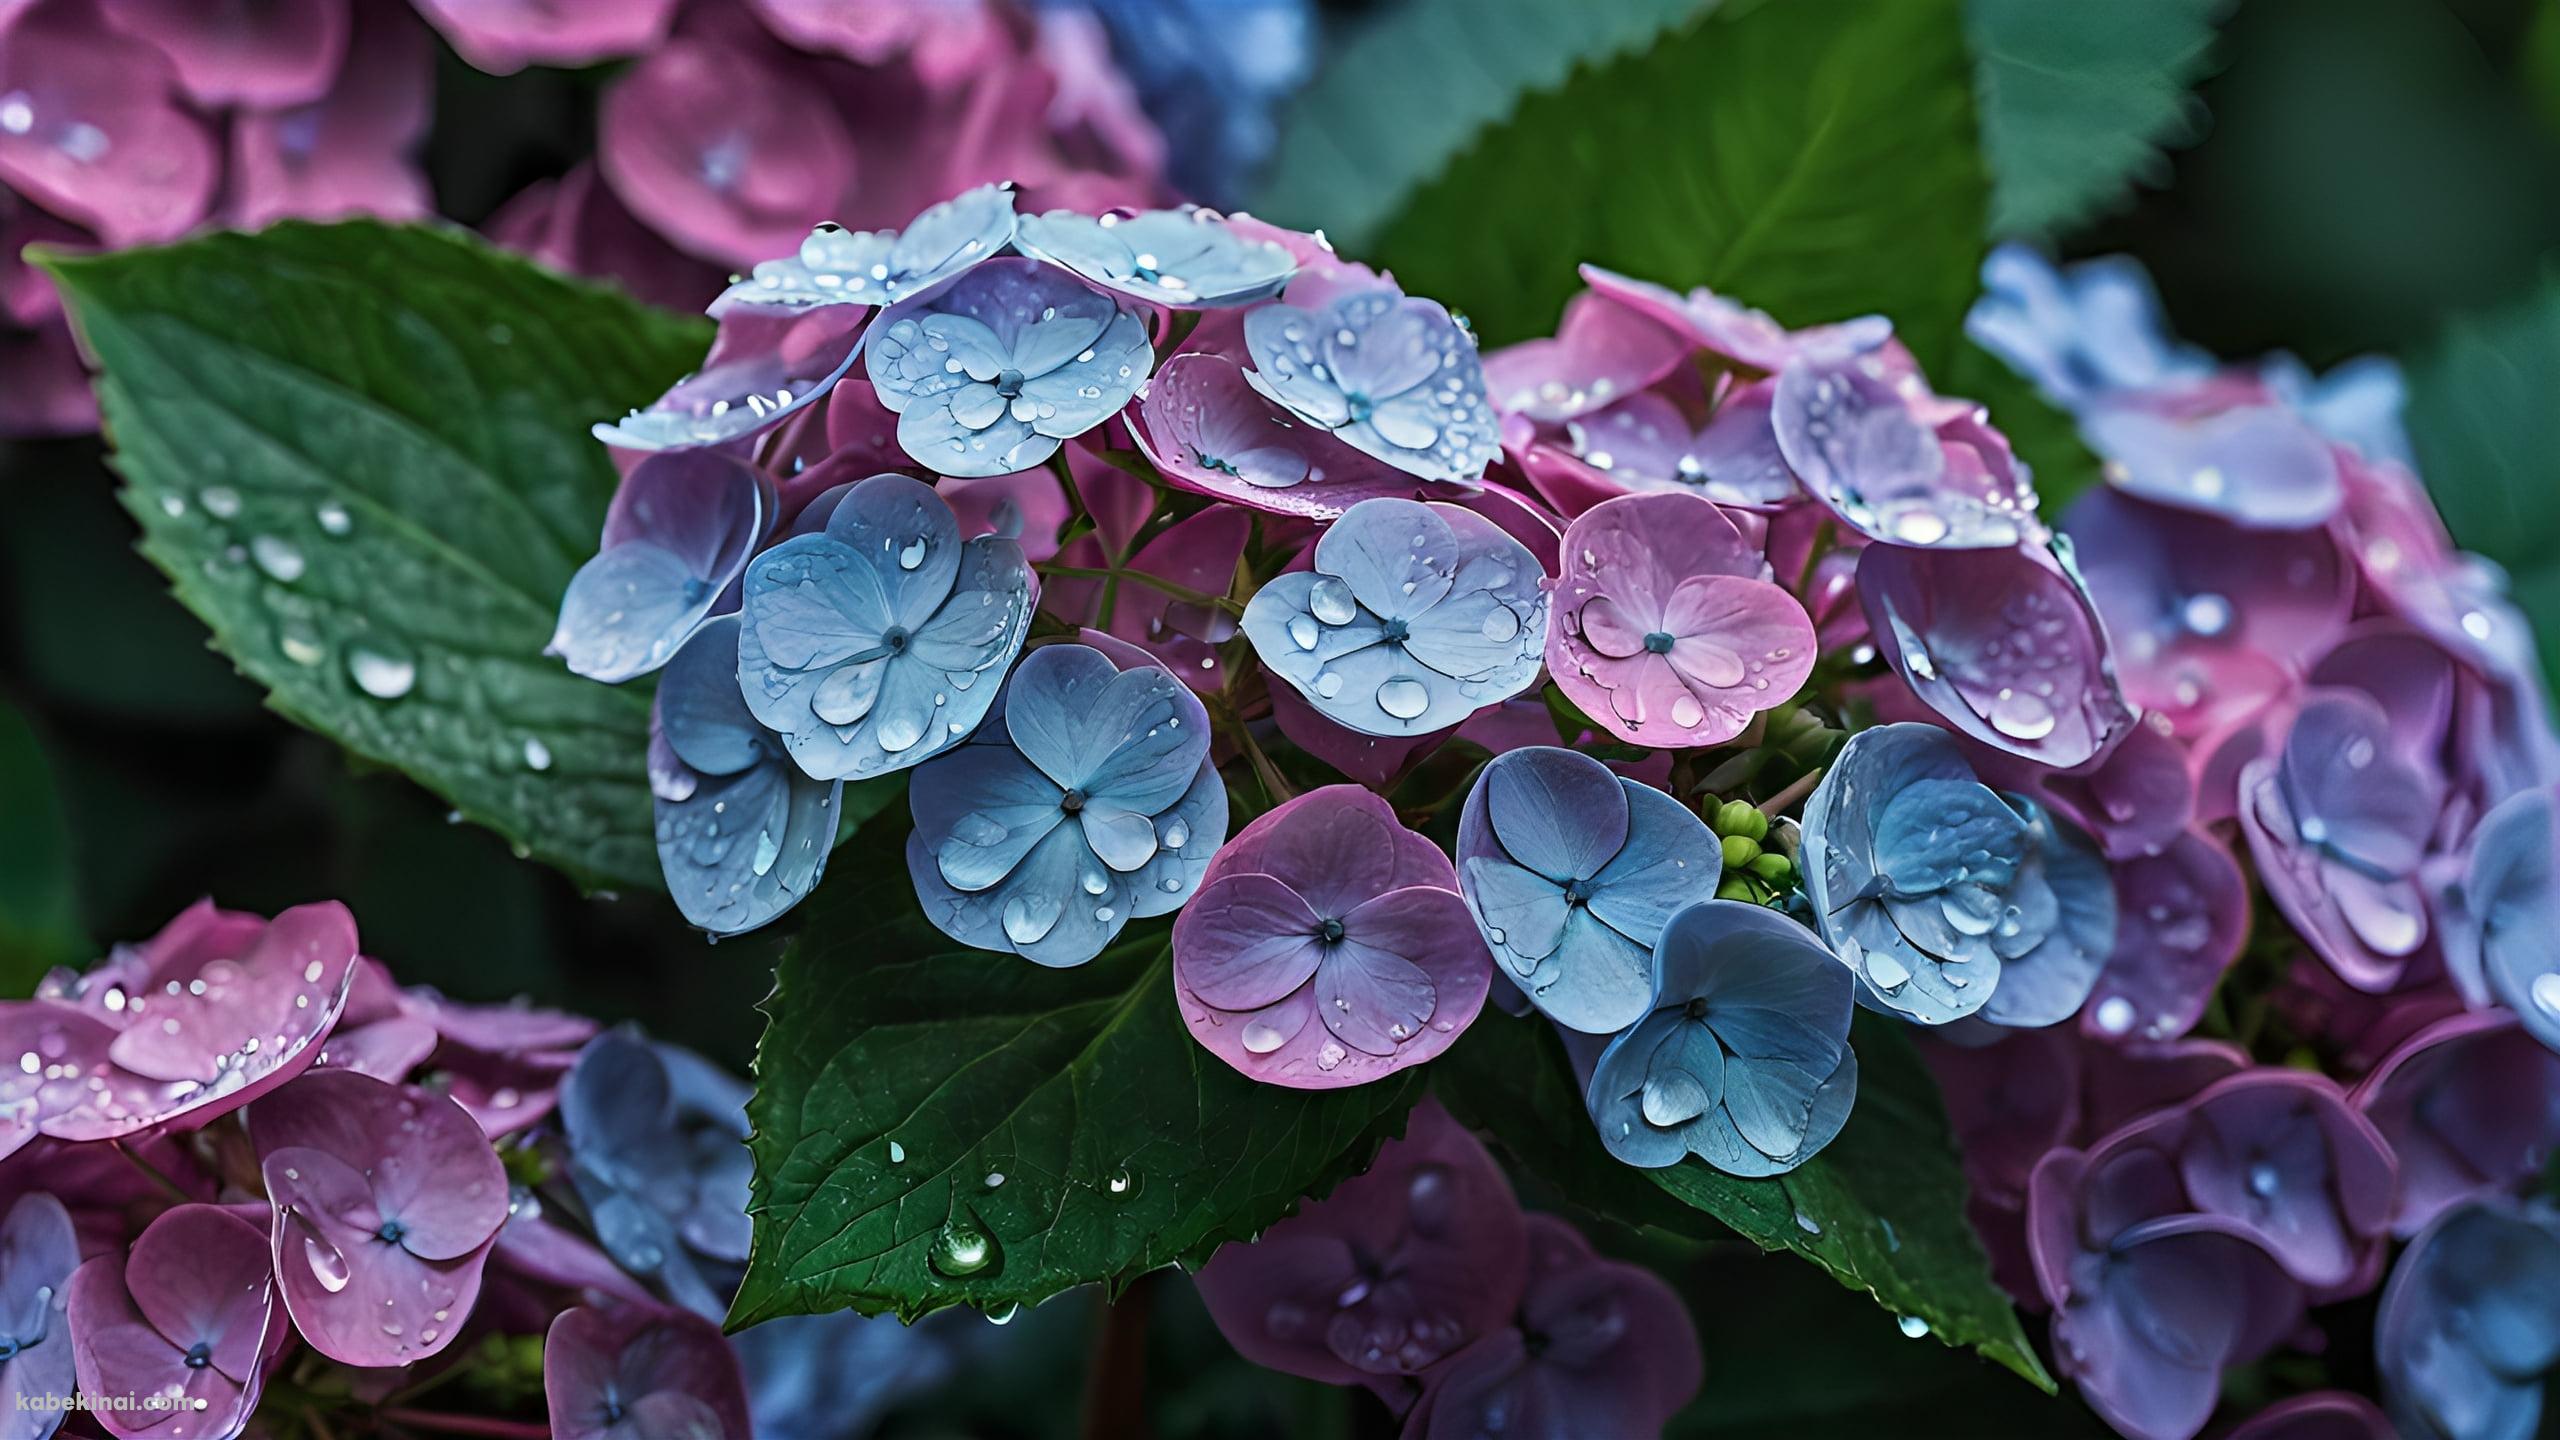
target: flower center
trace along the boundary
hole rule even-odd
[[[1408,622],[1400,618],[1390,618],[1383,623],[1381,637],[1385,643],[1401,643],[1408,639],[1410,632]]]
[[[1685,1008],[1686,1016],[1692,1020],[1704,1020],[1707,1016],[1709,1009],[1708,1001],[1702,997],[1690,999]]]
[[[1062,811],[1069,814],[1079,813],[1085,805],[1087,797],[1080,789],[1068,789],[1063,793],[1059,804]]]
[[[893,654],[903,653],[911,640],[911,632],[904,626],[892,626],[882,633],[881,644]]]
[[[396,1219],[385,1219],[377,1230],[377,1238],[387,1243],[399,1244],[405,1236],[405,1225]]]
[[[1588,880],[1578,878],[1567,881],[1563,888],[1564,897],[1569,906],[1585,905],[1597,888]]]
[[[210,1363],[210,1344],[200,1340],[185,1352],[183,1359],[186,1366],[191,1369],[205,1369]]]
[[[1019,396],[1025,383],[1026,377],[1019,369],[1008,368],[1001,371],[994,382],[1000,396],[1008,400]]]
[[[1316,932],[1323,941],[1329,944],[1341,942],[1346,934],[1346,928],[1342,920],[1335,918],[1326,918],[1321,921]]]
[[[1374,411],[1374,402],[1364,394],[1357,392],[1347,392],[1344,397],[1350,423],[1363,423],[1370,419]]]
[[[1668,632],[1656,631],[1646,634],[1643,640],[1644,649],[1652,654],[1661,655],[1667,654],[1674,648],[1675,637]]]
[[[0,1335],[0,1363],[12,1359],[24,1348],[19,1340],[13,1336]]]

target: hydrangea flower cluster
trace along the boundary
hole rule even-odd
[[[2066,920],[2027,964],[2078,975],[2077,1023],[1999,1035],[1992,1003],[1930,1047],[1975,1185],[1973,1215],[2021,1303],[2051,1312],[2055,1358],[2100,1415],[2127,1437],[2186,1440],[2215,1421],[2229,1369],[2257,1365],[2356,1315],[2330,1308],[2382,1291],[2372,1338],[2380,1395],[2303,1394],[2247,1420],[2239,1435],[2525,1437],[2541,1423],[2541,1381],[2560,1355],[2549,1291],[2555,1229],[2534,1189],[2560,1132],[2560,971],[2552,814],[2560,767],[2528,632],[2491,567],[2454,549],[2414,473],[2393,371],[2368,361],[2316,381],[2288,357],[2228,367],[2173,340],[2139,271],[2114,260],[2061,269],[2014,248],[1993,256],[1970,328],[2076,416],[2107,477],[2063,519],[2078,609],[2114,643],[2104,658],[2138,719],[2108,753],[2056,773],[2020,769],[2020,749],[1958,723],[1959,740],[1897,724],[1858,734],[1823,785],[1887,785],[1884,813],[1866,830],[1806,822],[1807,880],[1870,955],[1889,925],[1900,943],[1887,974],[1912,986],[1982,973],[1935,944],[1992,945],[2006,994],[2020,962],[1995,942],[2054,902]],[[1896,859],[1891,810],[1926,807],[1957,871]],[[2067,921],[2098,907],[2083,886],[2110,881],[2117,939],[2096,961]],[[2023,827],[1983,828],[1981,797],[1956,782],[2006,796]],[[2017,887],[2039,856],[2045,902]],[[1874,764],[1908,731],[1897,774]]]
[[[1405,1440],[1447,1440],[1491,1434],[1558,1440],[1575,1435],[1652,1436],[1695,1395],[1703,1376],[1694,1328],[1678,1295],[1649,1270],[1600,1258],[1572,1225],[1547,1214],[1523,1214],[1503,1173],[1480,1143],[1435,1103],[1427,1100],[1370,1169],[1248,1243],[1224,1248],[1199,1274],[1199,1288],[1220,1330],[1241,1354],[1265,1366],[1325,1383],[1366,1386],[1401,1416]]]
[[[1273,108],[1305,75],[1313,44],[1306,0],[1191,6],[1104,0],[1019,4],[1006,0],[772,0],[540,4],[511,0],[317,0],[224,9],[155,0],[28,0],[0,16],[0,435],[72,434],[95,427],[95,407],[53,288],[19,258],[26,244],[109,249],[168,240],[208,224],[253,228],[284,217],[421,219],[435,206],[417,156],[430,119],[438,41],[486,73],[631,62],[601,90],[594,156],[517,194],[488,223],[492,239],[557,267],[614,281],[647,300],[691,308],[717,293],[725,276],[784,250],[821,219],[881,226],[965,186],[1008,178],[1045,203],[1089,206],[1162,200],[1166,177],[1208,199],[1254,169],[1274,144]]]
[[[2056,529],[2037,511],[2031,476],[1978,405],[1937,395],[1881,318],[1793,331],[1728,299],[1589,270],[1556,335],[1481,357],[1461,318],[1301,234],[1200,209],[1026,215],[990,186],[930,207],[895,233],[821,229],[731,287],[706,369],[600,436],[639,455],[601,554],[572,588],[556,648],[601,680],[672,655],[658,685],[662,846],[679,903],[715,932],[770,922],[819,879],[833,786],[909,771],[907,861],[923,914],[961,945],[1076,966],[1160,916],[1178,1013],[1208,1053],[1254,1081],[1309,1089],[1365,1084],[1431,1060],[1492,1005],[1555,1027],[1602,1146],[1627,1164],[1769,1177],[1814,1162],[1856,1114],[1855,1012],[1924,1031],[1977,1184],[1974,1215],[2012,1288],[2052,1316],[2059,1365],[2124,1434],[2184,1440],[2213,1417],[2223,1372],[2296,1341],[2304,1316],[2377,1287],[2399,1237],[2528,1177],[2545,1153],[2560,989],[2555,749],[2521,627],[2483,568],[2454,553],[2402,461],[2319,433],[2301,385],[2193,366],[2163,338],[2109,370],[2006,253],[1976,327],[2045,376],[2109,455],[2109,482]],[[1250,1355],[1330,1380],[1430,1372],[1544,1301],[1485,1267],[1490,1310],[1358,1282],[1296,1259],[1221,1318]],[[1508,1400],[1428,1383],[1384,1388],[1425,1430]],[[1335,1198],[1365,1264],[1397,1243],[1394,1203]],[[2356,1403],[2303,1403],[2262,1429],[2365,1423]],[[2294,462],[2306,444],[2334,471],[2323,510]],[[1339,1316],[1278,1294],[1322,1271]],[[2506,1085],[2537,1097],[2521,1118],[2478,1098]],[[1478,1351],[1487,1387],[1520,1373]]]
[[[0,1003],[0,1388],[14,1398],[0,1429],[14,1440],[102,1432],[119,1440],[227,1440],[248,1431],[270,1387],[285,1387],[316,1433],[528,1433],[525,1422],[431,1409],[424,1392],[457,1374],[538,1368],[542,1393],[518,1398],[559,1436],[780,1440],[861,1427],[909,1389],[933,1383],[957,1358],[949,1331],[846,1316],[778,1321],[727,1342],[716,1327],[747,1255],[746,1085],[691,1053],[526,1004],[476,1005],[395,984],[386,966],[361,954],[352,916],[335,902],[302,906],[268,920],[206,903],[83,973],[55,971],[33,999]],[[852,1365],[871,1371],[861,1384],[815,1379]]]
[[[204,225],[255,227],[287,216],[417,218],[432,210],[426,180],[413,161],[430,116],[433,42],[418,18],[399,7],[326,0],[219,11],[197,5],[99,0],[29,0],[0,12],[0,435],[79,434],[96,426],[95,404],[53,286],[21,258],[30,243],[85,250],[162,242]]]

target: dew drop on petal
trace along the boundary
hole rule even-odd
[[[2560,973],[2546,973],[2537,977],[2531,984],[2529,993],[2534,1003],[2547,1014],[2560,1017]]]
[[[1385,682],[1379,687],[1377,702],[1381,710],[1399,720],[1413,720],[1425,713],[1430,703],[1429,691],[1420,681],[1407,677],[1396,677]]]
[[[2056,727],[2057,717],[2051,705],[2031,693],[2004,688],[1995,697],[1987,717],[1995,728],[2003,734],[2023,742],[2033,742],[2051,734]]]
[[[1329,625],[1349,624],[1357,615],[1357,604],[1351,588],[1346,582],[1331,576],[1318,576],[1309,592],[1309,608],[1315,618]]]

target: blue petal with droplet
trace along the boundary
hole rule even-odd
[[[795,537],[757,556],[747,567],[736,680],[757,720],[781,733],[794,761],[817,779],[868,777],[911,766],[952,747],[979,725],[993,701],[1000,677],[1027,637],[1032,609],[1030,567],[1017,542],[990,535],[962,542],[949,505],[928,487],[903,476],[886,473],[860,482],[835,506],[822,533]]]
[[[866,340],[867,311],[842,307],[796,310],[777,307],[740,306],[721,314],[714,343],[700,370],[674,385],[648,409],[591,428],[595,437],[610,446],[638,451],[667,451],[733,445],[753,438],[825,396],[852,367]]]
[[[2019,914],[1995,927],[1992,938],[2004,961],[1998,985],[1978,1015],[1996,1025],[2030,1028],[2060,1023],[2080,1011],[2117,943],[2119,920],[2114,876],[2093,839],[2030,797],[2011,795],[2006,798],[2032,831],[2028,857],[2011,893]]]
[[[637,466],[615,494],[599,550],[570,580],[549,647],[574,673],[615,684],[662,667],[724,597],[775,520],[772,490],[753,467],[716,452],[696,451],[651,457]]]
[[[1066,268],[1104,288],[1155,304],[1180,309],[1224,308],[1246,304],[1275,296],[1297,271],[1296,258],[1278,244],[1238,236],[1215,211],[1186,208],[1094,217],[1062,209],[1020,219],[1016,239],[1023,252]]]
[[[1443,306],[1384,287],[1343,296],[1319,311],[1277,302],[1245,315],[1245,339],[1254,367],[1246,375],[1255,388],[1306,422],[1331,431],[1355,448],[1425,480],[1477,482],[1498,448],[1498,434],[1474,340]]]
[[[1654,988],[1651,951],[1666,920],[1693,898],[1712,894],[1722,875],[1720,843],[1699,817],[1667,795],[1616,775],[1594,758],[1555,747],[1527,747],[1500,755],[1480,774],[1462,813],[1457,845],[1460,890],[1504,973],[1525,991],[1535,1006],[1562,1027],[1591,1034],[1618,1032],[1645,1014]]]
[[[1131,919],[1171,912],[1187,901],[1225,837],[1228,818],[1226,791],[1209,753],[1206,711],[1194,693],[1158,666],[1133,666],[1124,672],[1100,651],[1079,645],[1048,645],[1026,656],[1000,699],[998,720],[956,751],[919,767],[908,787],[916,827],[908,846],[909,870],[921,904],[934,925],[965,945],[1019,954],[1051,967],[1082,964],[1100,952]]]
[[[1378,497],[1353,506],[1327,529],[1315,548],[1312,572],[1282,574],[1268,583],[1248,602],[1241,627],[1262,662],[1330,720],[1367,735],[1414,736],[1444,729],[1530,688],[1542,665],[1548,613],[1543,570],[1528,549],[1482,517],[1454,506]]]
[[[661,677],[653,711],[653,784],[657,847],[669,892],[688,921],[715,934],[735,934],[761,927],[800,902],[819,881],[834,843],[841,783],[809,778],[787,758],[779,738],[756,721],[739,695],[737,672],[740,619],[733,614],[708,621],[687,641]]]
[[[982,476],[1008,473],[1044,462],[1062,441],[1097,426],[1128,403],[1153,366],[1144,322],[1127,305],[1056,267],[1016,257],[977,266],[944,288],[901,302],[879,317],[869,337],[868,372],[882,405],[898,415],[899,444],[915,461],[945,476]]]
[[[2115,904],[2094,900],[2085,859],[2043,811],[2021,812],[1978,780],[1952,735],[1934,725],[1880,725],[1852,736],[1806,803],[1799,868],[1822,935],[1860,983],[1859,1002],[1930,1026],[1983,1011],[2004,983],[2004,961],[2038,960],[2046,971],[2004,1015],[2038,1016],[2075,990],[2074,1007],[2087,995],[2074,951],[2092,947],[2102,957],[2115,943]],[[2092,909],[2061,929],[2066,901]],[[2061,951],[2039,951],[2061,934]]]
[[[804,308],[847,305],[882,306],[922,293],[1003,252],[1013,238],[1016,221],[1009,185],[982,185],[923,210],[904,230],[848,231],[832,224],[818,226],[792,256],[759,263],[749,278],[733,283],[710,308],[718,316],[737,306]]]
[[[1847,1042],[1855,986],[1826,946],[1801,924],[1763,906],[1711,899],[1687,905],[1664,926],[1654,949],[1652,1010],[1599,1053],[1585,1095],[1605,1146],[1630,1164],[1659,1169],[1694,1154],[1731,1173],[1761,1177],[1794,1169],[1836,1137],[1854,1101],[1857,1068]]]

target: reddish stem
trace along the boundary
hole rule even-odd
[[[1084,1402],[1080,1434],[1088,1440],[1143,1440],[1147,1433],[1145,1414],[1146,1337],[1153,1289],[1159,1277],[1146,1275],[1133,1282],[1117,1301],[1107,1305],[1103,1323],[1096,1335]]]

